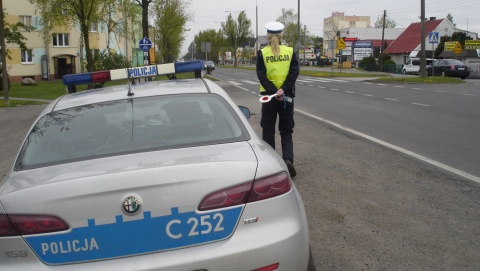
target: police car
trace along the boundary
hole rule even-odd
[[[284,162],[269,146],[258,137],[248,122],[249,108],[237,106],[222,88],[201,76],[203,61],[194,61],[64,76],[64,85],[91,84],[119,79],[161,75],[172,75],[182,72],[194,72],[197,78],[147,82],[108,87],[63,95],[47,106],[34,122],[23,143],[11,170],[0,184],[0,270],[188,270],[287,270],[314,270],[309,247],[307,220],[302,200],[289,175]]]

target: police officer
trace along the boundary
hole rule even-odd
[[[299,64],[295,53],[292,47],[281,45],[283,34],[284,24],[277,22],[270,22],[265,25],[267,31],[268,45],[257,52],[257,62],[256,64],[257,76],[260,82],[260,91],[261,95],[270,95],[277,94],[276,98],[262,104],[262,115],[261,119],[262,139],[275,149],[275,129],[278,114],[279,119],[279,131],[281,136],[282,154],[284,160],[288,168],[291,177],[296,177],[296,171],[294,165],[293,142],[292,137],[294,125],[293,115],[294,111],[295,83],[299,73]]]

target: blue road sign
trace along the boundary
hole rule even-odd
[[[146,38],[144,38],[139,41],[139,47],[142,51],[147,52],[149,51],[152,46],[152,42],[149,39],[145,37]]]
[[[429,43],[433,44],[434,43],[439,43],[439,33],[437,32],[429,32]]]

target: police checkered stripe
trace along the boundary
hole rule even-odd
[[[138,214],[134,216],[122,214],[122,222],[125,222],[146,219],[144,214],[148,214],[151,218],[159,217],[168,216],[172,215],[172,209],[157,209],[159,210],[146,211]],[[95,226],[113,224],[117,223],[117,216],[108,216],[110,217],[93,218]],[[79,228],[88,227],[90,218],[85,220],[73,221],[71,224],[72,228]],[[196,210],[196,205],[186,205],[184,206],[178,206],[178,213],[186,213],[191,212]]]

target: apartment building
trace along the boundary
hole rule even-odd
[[[332,12],[332,16],[324,19],[323,46],[324,51],[323,54],[329,58],[333,58],[335,51],[334,52],[337,36],[337,31],[340,31],[341,29],[354,28],[370,28],[370,16],[348,16],[343,12],[337,12]]]
[[[32,4],[27,0],[18,0],[14,1],[4,1],[3,5],[6,13],[5,21],[14,24],[18,22],[22,22],[26,25],[35,27],[36,31],[22,31],[23,36],[27,38],[26,44],[29,50],[22,50],[17,44],[7,44],[6,49],[10,51],[11,59],[7,59],[7,67],[11,82],[19,82],[24,78],[29,77],[38,81],[43,80],[50,80],[61,79],[64,75],[69,74],[84,72],[85,62],[85,49],[79,28],[68,26],[54,28],[52,31],[46,31],[41,22],[40,12],[36,9],[36,5]],[[139,41],[141,37],[136,37],[128,39],[124,37],[118,36],[113,33],[108,33],[102,23],[92,26],[89,34],[90,42],[90,49],[96,53],[108,48],[112,51],[123,55],[127,57],[135,63],[143,63],[143,53],[137,54],[138,48],[135,42]],[[141,31],[134,31],[140,34]]]

